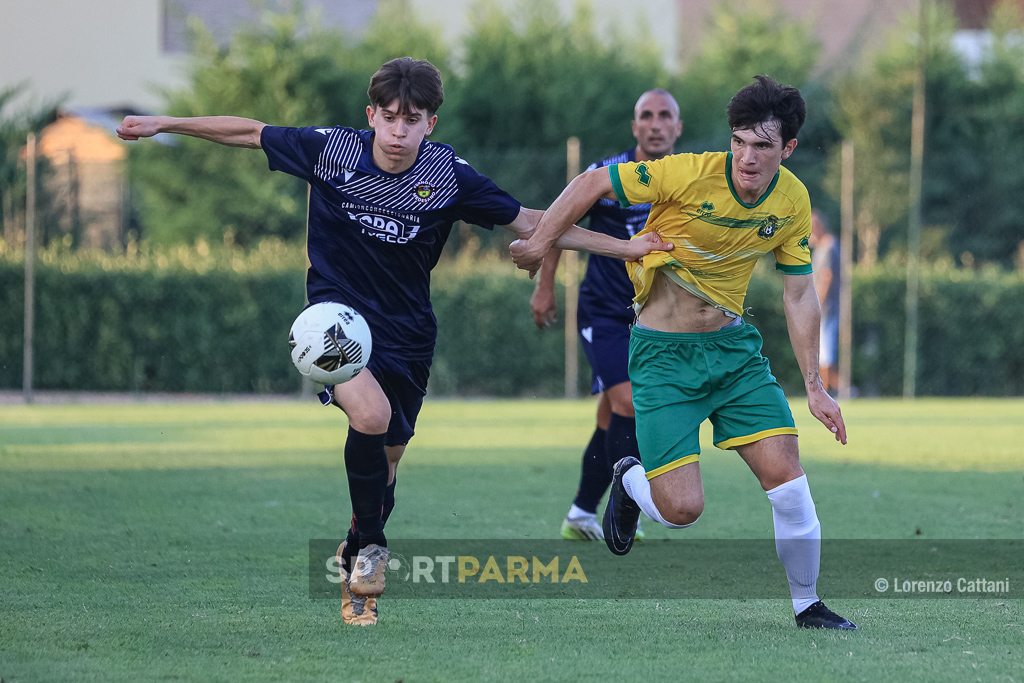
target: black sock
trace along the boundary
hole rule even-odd
[[[607,436],[605,430],[597,428],[583,454],[581,466],[581,474],[579,486],[574,502],[576,506],[587,512],[594,513],[601,498],[611,481],[611,471],[607,463],[607,458],[605,453]]]
[[[395,488],[397,481],[397,476],[387,487],[386,486],[382,516],[382,521],[385,526],[395,506]]]
[[[382,513],[388,474],[388,465],[384,448],[385,434],[371,435],[364,434],[350,427],[344,451],[345,461],[359,547],[363,548],[370,544],[386,545],[383,529]]]
[[[640,458],[636,436],[636,422],[635,418],[612,413],[609,424],[606,446],[609,466],[613,468],[620,459],[630,456]]]

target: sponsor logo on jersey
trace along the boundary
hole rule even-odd
[[[798,246],[804,250],[808,250],[809,248],[809,238],[805,237],[798,242]]]
[[[763,239],[767,240],[773,238],[778,228],[779,219],[773,214],[763,219],[758,230],[758,236]]]
[[[420,200],[426,201],[430,198],[434,191],[434,187],[427,183],[420,183],[414,187],[415,196]]]
[[[635,172],[639,177],[639,183],[645,186],[649,186],[652,179],[647,164],[645,163],[641,163],[635,167]]]
[[[708,218],[712,215],[715,209],[714,204],[710,201],[703,201],[700,206],[696,213],[696,217]]]
[[[420,228],[418,224],[409,225],[395,218],[371,213],[354,214],[350,212],[348,217],[361,225],[363,234],[368,235],[389,243],[402,244],[407,243],[416,236]]]

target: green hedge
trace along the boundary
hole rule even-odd
[[[300,384],[286,353],[285,339],[290,322],[303,304],[303,277],[298,255],[292,254],[255,263],[228,256],[184,267],[181,259],[150,258],[142,264],[108,260],[101,263],[52,258],[37,267],[36,388],[101,391],[294,392]],[[507,262],[462,260],[440,266],[434,273],[433,300],[440,331],[431,380],[431,393],[444,395],[557,396],[563,392],[563,341],[560,329],[541,332],[534,327],[527,305],[533,283]],[[1018,273],[932,269],[922,279],[918,392],[923,395],[1024,395],[1024,278]],[[869,274],[859,274],[854,281],[855,340],[853,382],[865,395],[893,395],[902,392],[904,285],[900,269],[882,267]],[[748,319],[760,329],[773,370],[788,391],[802,392],[800,373],[789,344],[782,304],[782,278],[765,267],[756,270],[747,299]],[[22,372],[23,267],[14,256],[0,254],[0,388],[20,388]],[[581,394],[589,389],[589,369],[580,353]]]
[[[919,340],[917,391],[923,395],[954,396],[1018,396],[1024,394],[1024,272],[1009,273],[993,268],[978,272],[945,268],[925,274],[920,285]],[[902,393],[906,288],[902,271],[886,267],[855,279],[854,333],[855,347],[853,382],[870,395],[897,395]]]
[[[442,395],[499,396],[564,396],[564,287],[558,287],[559,323],[546,330],[539,330],[534,324],[529,308],[529,299],[535,284],[521,271],[516,271],[510,261],[498,262],[492,258],[485,263],[440,268],[435,271],[432,284],[432,300],[439,327],[437,348],[431,374],[431,392]],[[577,345],[578,366],[581,370],[577,389],[580,395],[589,395],[591,383],[590,371],[581,347]]]
[[[977,271],[956,269],[940,264],[922,272],[920,292],[917,394],[937,396],[1018,396],[1024,394],[1024,273],[1003,271],[993,268]],[[869,273],[856,273],[853,283],[853,351],[852,384],[865,396],[902,394],[905,339],[905,270],[889,263]],[[787,390],[802,390],[800,373],[789,345],[781,299],[782,279],[761,273],[753,279],[746,303],[754,311],[749,320],[758,326],[765,340],[764,354],[771,360],[773,370]]]
[[[287,328],[304,301],[301,277],[290,271],[256,275],[217,271],[201,274],[178,272],[114,272],[99,270],[65,273],[48,265],[36,269],[35,386],[40,389],[66,389],[95,391],[272,392],[294,391],[298,384],[286,350]],[[0,387],[20,387],[22,374],[23,270],[0,266],[0,289],[4,296],[0,340]]]

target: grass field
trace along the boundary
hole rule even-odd
[[[381,600],[381,623],[372,628],[344,627],[335,601],[308,599],[308,539],[339,537],[350,513],[340,448],[345,433],[341,414],[310,402],[0,406],[0,677],[3,681],[114,680],[551,681],[619,680],[1024,680],[1024,604],[1018,599],[834,599],[829,606],[859,622],[860,632],[846,633],[797,630],[785,600]],[[913,403],[862,400],[846,406],[851,445],[840,447],[795,404],[803,456],[826,538],[1024,538],[1024,400],[924,400]],[[398,505],[387,532],[391,538],[554,538],[576,486],[580,451],[592,429],[592,402],[427,402],[414,440],[399,470]],[[708,505],[700,522],[684,533],[696,538],[772,538],[770,505],[736,455],[706,446],[702,461]],[[654,539],[671,535],[648,522],[647,531]]]

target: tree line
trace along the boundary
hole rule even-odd
[[[366,86],[372,73],[387,59],[405,55],[432,60],[444,75],[446,96],[432,140],[452,144],[463,158],[527,205],[544,209],[565,185],[565,139],[579,137],[586,163],[633,146],[629,124],[635,99],[648,88],[665,87],[678,99],[685,128],[677,151],[723,150],[730,140],[724,110],[733,93],[760,73],[800,88],[808,103],[808,119],[789,167],[808,186],[813,202],[834,219],[838,217],[839,143],[848,138],[856,145],[857,259],[866,264],[902,251],[907,213],[911,97],[917,57],[917,17],[907,17],[883,47],[840,73],[813,73],[822,50],[809,24],[794,20],[770,0],[727,0],[716,5],[708,18],[699,50],[677,72],[666,69],[653,39],[636,27],[621,28],[609,36],[598,30],[593,10],[584,2],[567,18],[543,0],[522,0],[510,11],[484,0],[473,7],[469,30],[457,45],[445,44],[438,28],[418,20],[405,0],[385,0],[360,38],[323,28],[301,13],[267,14],[261,23],[238,31],[228,45],[218,45],[202,25],[192,25],[194,40],[186,88],[165,91],[163,113],[179,116],[234,114],[285,126],[334,125],[365,127]],[[991,261],[1008,267],[1024,257],[1024,171],[1016,151],[1024,146],[1024,21],[1015,3],[1004,0],[996,5],[980,60],[968,63],[953,46],[956,25],[951,2],[929,4],[926,74],[927,109],[924,196],[924,251],[927,259],[950,259],[968,265]],[[230,241],[248,247],[267,237],[304,239],[306,190],[302,181],[267,170],[263,154],[222,148],[185,137],[170,143],[133,145],[128,160],[141,238],[159,244]],[[12,144],[0,142],[0,196],[13,196]],[[0,139],[12,138],[13,129],[3,127],[3,98],[0,94]],[[499,248],[502,235],[481,236],[485,248]]]

